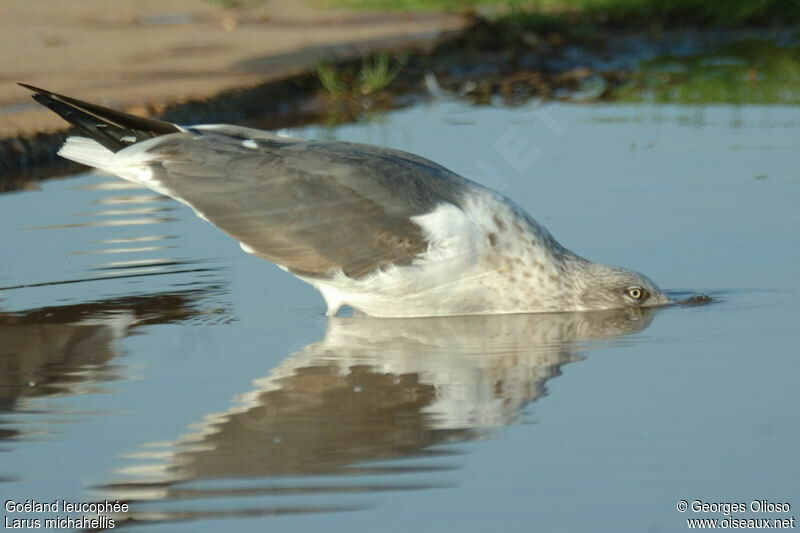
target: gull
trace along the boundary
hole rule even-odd
[[[399,150],[359,143],[286,138],[266,131],[225,124],[186,126],[135,116],[24,84],[19,84],[35,93],[33,98],[70,122],[81,135],[69,137],[58,152],[61,156],[152,189],[191,207],[197,215],[237,240],[244,251],[270,261],[315,287],[324,297],[329,317],[346,307],[368,316],[396,317],[585,311],[660,306],[671,301],[648,277],[624,268],[588,261],[560,245],[547,230],[511,200],[422,157]]]

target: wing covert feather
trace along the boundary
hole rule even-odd
[[[301,275],[323,277],[339,270],[355,279],[390,264],[408,264],[429,246],[421,229],[409,218],[429,212],[442,202],[456,203],[459,190],[469,182],[435,163],[404,152],[345,142],[310,142],[280,139],[249,140],[227,134],[203,132],[200,136],[193,132],[168,135],[147,149],[154,179],[173,196],[189,204],[210,222],[249,247],[255,254]]]

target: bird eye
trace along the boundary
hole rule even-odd
[[[632,287],[628,287],[626,290],[627,295],[631,298],[635,300],[639,300],[645,298],[647,295],[647,291],[640,287],[634,286]]]

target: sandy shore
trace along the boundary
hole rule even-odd
[[[461,29],[468,24],[462,16],[435,13],[393,14],[320,9],[310,0],[266,0],[246,9],[224,9],[210,0],[141,0],[126,3],[101,0],[49,0],[45,2],[26,0],[4,0],[0,6],[0,63],[3,67],[0,88],[0,138],[64,129],[63,121],[31,101],[27,92],[16,85],[17,80],[99,103],[133,109],[207,98],[225,89],[251,86],[305,70],[324,57],[351,57],[364,51],[390,46],[400,47],[425,46],[443,32]]]

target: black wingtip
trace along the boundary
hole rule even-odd
[[[22,82],[17,82],[18,85],[34,92],[41,93],[48,93],[45,90]]]
[[[21,82],[17,82],[18,85],[35,93],[32,97],[38,101],[42,101],[36,96],[50,98],[57,101],[68,102],[74,104],[84,104],[88,106],[93,106],[93,104],[89,104],[45,89]]]
[[[38,101],[41,101],[35,97],[40,96],[62,98],[67,98],[47,90],[28,84],[20,82],[17,82],[18,85],[33,92],[38,93],[31,96]]]
[[[83,133],[93,138],[109,149],[115,152],[133,143],[155,137],[180,131],[178,127],[168,122],[133,115],[62,95],[24,83],[18,82],[18,85],[35,93],[31,96],[38,102],[59,115]]]

